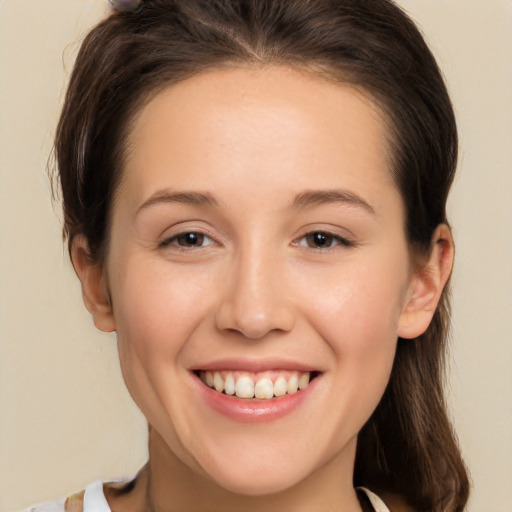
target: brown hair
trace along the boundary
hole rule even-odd
[[[55,148],[64,207],[64,232],[70,247],[76,234],[86,235],[92,259],[100,263],[108,251],[110,207],[122,172],[126,138],[135,114],[161,89],[207,69],[236,65],[282,64],[312,71],[366,91],[385,114],[392,151],[391,171],[405,203],[407,236],[412,250],[422,256],[430,252],[433,230],[446,220],[445,208],[457,161],[457,132],[452,106],[438,66],[414,23],[390,0],[146,0],[133,10],[117,9],[85,37],[75,64],[58,127]],[[400,495],[418,511],[462,511],[469,495],[468,478],[447,413],[443,395],[444,362],[449,326],[448,290],[445,290],[429,329],[416,340],[399,340],[391,378],[380,404],[359,435],[353,484]]]

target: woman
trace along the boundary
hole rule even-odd
[[[452,108],[437,65],[413,23],[389,1],[147,1],[121,5],[86,37],[76,62],[56,136],[56,152],[71,259],[82,284],[84,300],[99,330],[116,331],[122,371],[128,390],[150,423],[150,458],[135,480],[121,486],[96,484],[67,502],[68,510],[292,510],[462,510],[469,494],[467,476],[445,410],[441,381],[448,317],[446,287],[453,263],[453,243],[444,210],[456,163],[457,137]]]

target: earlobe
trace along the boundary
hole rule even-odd
[[[431,253],[426,263],[419,268],[412,276],[406,300],[398,324],[397,335],[402,338],[410,339],[418,337],[426,331],[435,312],[443,290],[448,281],[452,271],[454,255],[454,246],[450,228],[445,224],[441,224],[435,230],[432,239]]]
[[[92,315],[95,326],[100,330],[106,332],[112,332],[116,330],[115,321],[111,302],[108,290],[104,268],[102,265],[92,262],[87,241],[83,235],[77,235],[73,240],[71,252],[71,257],[74,269],[81,282],[83,299],[86,307]]]

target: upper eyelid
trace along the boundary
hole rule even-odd
[[[340,234],[328,229],[312,229],[302,234],[293,240],[296,241],[300,240],[312,234],[317,233],[321,233],[329,236],[342,242],[347,242],[351,244],[356,243],[352,236]]]
[[[216,233],[213,235],[212,230],[200,225],[195,224],[199,221],[184,221],[172,226],[168,226],[165,230],[164,229],[158,237],[161,241],[166,240],[188,233],[196,233],[201,234],[210,238],[214,240],[218,240],[222,236]],[[187,224],[193,224],[190,227],[186,225]],[[185,226],[181,225],[185,224]]]
[[[356,245],[356,242],[354,238],[351,234],[342,234],[338,233],[334,230],[326,228],[319,228],[315,229],[309,229],[300,235],[293,238],[290,244],[298,245],[298,242],[308,236],[314,233],[322,233],[331,237],[339,241],[341,245],[350,246]],[[179,236],[189,233],[198,233],[211,240],[216,244],[223,244],[222,236],[214,235],[208,230],[201,227],[187,229],[179,228],[180,229],[171,235],[162,235],[157,245],[168,245]]]
[[[333,236],[346,239],[353,240],[357,237],[350,228],[342,223],[343,224],[339,224],[335,219],[333,223],[328,221],[322,222],[322,221],[306,223],[296,232],[302,236],[313,233],[317,232],[321,232]]]
[[[181,235],[185,235],[191,233],[199,234],[212,241],[214,244],[206,244],[209,245],[218,244],[214,237],[202,230],[196,229],[191,229],[189,230],[182,230],[172,235],[162,237],[158,244],[159,247],[165,247],[170,245],[174,241]],[[199,249],[203,246],[198,246]],[[193,248],[192,246],[188,248]],[[181,247],[183,246],[178,246]]]

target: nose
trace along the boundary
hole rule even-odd
[[[224,292],[221,296],[221,301],[216,313],[216,325],[219,330],[238,332],[247,338],[256,340],[262,338],[270,332],[288,332],[292,330],[295,322],[292,303],[289,299],[289,294],[283,278],[283,273],[272,254],[263,254],[252,250],[250,254],[242,255],[234,262],[229,271],[229,276],[223,286]]]

